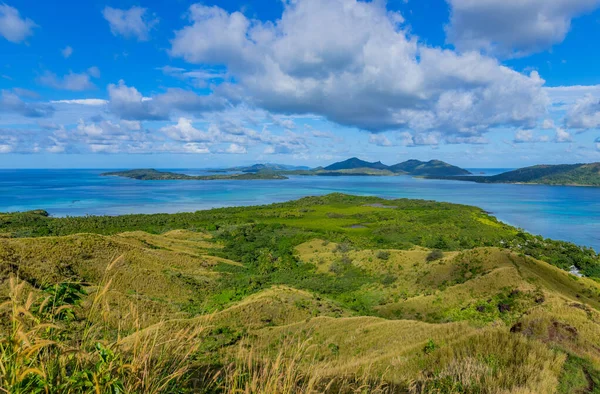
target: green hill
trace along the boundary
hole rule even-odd
[[[250,173],[223,175],[195,176],[170,172],[160,171],[153,169],[138,169],[134,170],[129,170],[103,173],[101,176],[117,176],[140,180],[214,180],[275,180],[288,179],[285,176],[273,173]]]
[[[596,393],[600,382],[600,257],[593,250],[524,233],[474,207],[417,200],[390,200],[334,194],[267,206],[219,209],[179,214],[52,218],[44,211],[0,214],[0,370],[0,389],[10,392],[237,393],[344,393],[363,392],[396,393]],[[569,274],[574,265],[585,277]]]
[[[482,183],[520,183],[535,184],[558,185],[589,186],[600,186],[600,163],[593,163],[589,164],[559,165],[539,165],[523,168],[493,176],[446,177],[441,178]],[[430,176],[437,178],[437,176]]]
[[[335,163],[328,166],[323,169],[330,171],[346,170],[367,168],[371,169],[382,170],[387,170],[389,166],[383,165],[380,161],[372,163],[361,160],[355,157],[343,161]]]
[[[469,171],[460,168],[438,160],[432,160],[427,162],[423,162],[418,160],[410,160],[390,166],[377,162],[372,163],[361,160],[357,158],[353,158],[333,164],[322,169],[316,169],[312,171],[320,175],[326,174],[331,176],[334,172],[347,171],[352,170],[369,176],[369,171],[387,171],[388,175],[402,175],[407,174],[417,176],[431,175],[432,176],[443,176],[470,175]]]
[[[469,171],[463,169],[438,160],[432,160],[427,162],[423,162],[418,160],[409,160],[405,162],[390,166],[389,169],[395,173],[402,172],[417,176],[429,175],[433,176],[440,175],[446,176],[463,175],[470,175]]]

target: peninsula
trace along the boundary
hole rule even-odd
[[[483,183],[503,183],[526,184],[558,185],[575,186],[600,186],[600,163],[591,163],[587,164],[559,165],[538,165],[519,169],[492,176],[441,176],[429,175],[425,178],[434,179],[439,179],[456,180]]]
[[[135,170],[130,170],[104,173],[100,176],[116,176],[129,178],[139,180],[199,180],[207,181],[208,180],[279,180],[288,179],[286,176],[274,173],[252,173],[230,174],[219,175],[195,176],[171,172],[160,171],[153,169],[137,169]]]

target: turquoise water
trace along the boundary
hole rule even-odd
[[[465,182],[417,179],[408,176],[388,177],[292,177],[288,180],[216,181],[139,181],[123,178],[98,176],[104,170],[0,170],[0,212],[44,209],[54,216],[113,215],[132,213],[184,212],[220,207],[265,204],[291,200],[310,195],[320,195],[335,192],[391,198],[417,198],[479,206],[505,222],[546,237],[570,241],[600,250],[600,188],[523,185],[490,185]],[[474,173],[484,172],[490,174],[502,171],[473,169]],[[191,174],[201,174],[202,170],[177,170]]]

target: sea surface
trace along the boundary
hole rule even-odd
[[[419,179],[408,176],[386,177],[364,177],[354,176],[324,177],[316,176],[310,177],[294,176],[287,180],[211,181],[141,181],[124,178],[99,176],[106,170],[0,170],[0,212],[24,211],[42,208],[54,216],[115,215],[134,213],[164,213],[187,212],[218,207],[257,205],[286,201],[312,195],[321,195],[335,192],[391,198],[411,198],[433,200],[479,206],[504,222],[545,237],[569,241],[600,251],[600,188],[532,185],[484,184],[456,181]],[[502,169],[470,169],[475,174],[483,173],[491,175],[506,171]],[[189,174],[206,174],[204,170],[173,170]]]

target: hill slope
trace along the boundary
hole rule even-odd
[[[539,165],[523,168],[516,170],[493,176],[451,177],[444,177],[441,179],[450,179],[482,183],[522,183],[535,184],[558,185],[595,186],[600,186],[600,163],[592,163],[590,164],[558,165]]]
[[[361,160],[357,158],[353,158],[333,164],[324,168],[324,170],[330,172],[334,171],[361,170],[379,170],[387,171],[392,174],[406,174],[418,176],[429,175],[436,176],[470,175],[469,171],[460,168],[438,160],[432,160],[427,162],[423,162],[418,160],[410,160],[390,166],[377,162],[372,163]]]
[[[328,171],[347,170],[367,168],[372,169],[383,170],[387,170],[389,166],[383,165],[380,161],[372,163],[361,160],[355,157],[354,157],[341,162],[334,163],[324,168],[324,169]]]
[[[443,176],[468,175],[471,173],[466,170],[438,160],[432,160],[427,162],[423,162],[418,160],[408,160],[408,161],[390,166],[389,169],[394,172],[402,172],[417,176],[429,175],[434,176],[438,175]]]
[[[532,236],[497,221],[478,208],[417,200],[389,200],[336,194],[259,207],[217,209],[187,214],[52,218],[42,211],[0,215],[0,305],[29,308],[37,321],[52,323],[55,328],[39,331],[65,346],[53,346],[40,353],[25,348],[32,363],[23,377],[37,369],[53,380],[31,380],[49,391],[59,383],[77,393],[88,377],[103,373],[106,378],[90,384],[101,392],[111,392],[110,382],[120,381],[126,392],[149,392],[138,385],[158,381],[167,388],[152,392],[180,392],[186,389],[215,393],[229,393],[242,386],[247,392],[359,392],[406,393],[441,392],[554,393],[593,392],[600,387],[600,353],[597,342],[600,335],[600,283],[600,258],[594,251],[566,243]],[[68,310],[70,314],[39,314],[49,294],[60,301],[67,294],[72,305],[58,306],[58,311]],[[0,309],[0,345],[11,329],[12,308]],[[567,272],[573,264],[588,277],[577,277]],[[23,282],[21,296],[15,296],[14,277]],[[150,363],[143,355],[156,354],[160,357]],[[199,370],[211,378],[203,380],[193,374]],[[83,293],[73,291],[79,283]]]

